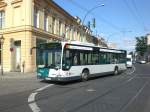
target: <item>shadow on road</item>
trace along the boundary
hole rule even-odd
[[[42,80],[39,82],[44,83],[50,84],[61,85],[65,85],[63,86],[68,85],[77,84],[90,82],[91,81],[97,80],[103,78],[101,79],[113,77],[115,76],[112,74],[106,74],[108,75],[97,76],[95,77],[91,77],[87,80],[89,81],[84,81],[84,82],[81,80],[76,80],[64,82],[56,81]],[[119,75],[120,75],[120,74],[119,73]]]

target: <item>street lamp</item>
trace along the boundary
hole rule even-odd
[[[84,22],[89,13],[90,13],[94,10],[100,7],[104,6],[104,4],[100,4],[100,5],[94,7],[87,11],[87,12],[84,17],[81,25],[84,25]],[[65,40],[66,34],[70,29],[70,27],[66,32],[65,30],[65,34],[64,32],[62,36],[64,41],[64,38]]]
[[[83,19],[82,24],[83,26],[84,24],[84,22],[89,13],[90,13],[94,10],[100,7],[103,7],[104,5],[105,4],[101,4],[99,5],[94,7],[89,10],[88,10]]]
[[[0,35],[0,39],[1,49],[1,75],[3,75],[3,49],[4,39],[3,35]]]
[[[85,26],[84,25],[84,22],[86,18],[88,15],[89,14],[94,10],[96,9],[104,6],[104,4],[100,4],[100,5],[94,7],[87,11],[84,17],[81,25]],[[84,36],[84,33],[83,34]]]

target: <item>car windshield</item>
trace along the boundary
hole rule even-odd
[[[127,58],[127,61],[131,61],[131,58]]]

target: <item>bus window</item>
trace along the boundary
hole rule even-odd
[[[91,61],[92,57],[91,59],[92,55],[91,53],[88,53],[88,65],[91,65],[92,63],[92,59]]]
[[[126,58],[124,54],[119,54],[119,63],[125,63],[126,62]]]
[[[100,57],[99,62],[101,64],[106,64],[106,58],[107,60],[106,53],[102,52],[100,52],[100,56],[99,59]]]
[[[92,56],[92,64],[98,64],[99,62],[99,54],[97,53],[93,53]]]
[[[111,57],[110,53],[106,53],[106,58],[107,56],[106,60],[106,64],[110,64],[110,61]]]
[[[115,53],[110,53],[110,63],[112,64],[116,64],[117,62],[115,55]]]
[[[84,56],[84,60],[86,65],[88,62],[88,53],[85,53]]]
[[[73,65],[78,65],[78,57],[77,53],[75,53],[73,59]]]
[[[72,55],[73,54],[69,51],[71,50],[65,50],[63,56],[62,69],[65,70],[69,70],[72,64],[72,57],[71,59]]]
[[[80,53],[80,65],[84,65],[85,63],[84,53]]]
[[[48,58],[49,56],[47,63],[48,61],[48,65],[51,65],[52,63],[52,53],[50,51],[48,54]]]

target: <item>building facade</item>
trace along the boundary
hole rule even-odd
[[[32,54],[30,53],[31,49],[41,43],[43,43],[53,41],[60,41],[65,38],[67,40],[75,40],[85,42],[91,42],[92,40],[90,36],[90,34],[89,29],[81,25],[81,22],[79,18],[72,17],[71,15],[51,0],[0,0],[0,33],[2,37],[2,34],[4,38],[3,51],[0,52],[2,54],[3,58],[3,67],[5,72],[15,71],[22,72],[32,72],[36,70],[36,52],[34,49]]]
[[[109,42],[108,45],[108,47],[112,49],[116,49],[117,48],[117,44],[112,42]]]

